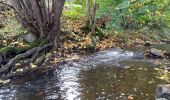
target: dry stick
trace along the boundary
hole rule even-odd
[[[4,74],[2,73],[6,73],[10,72],[11,68],[12,70],[12,65],[13,67],[15,63],[20,60],[30,56],[31,55],[36,52],[36,51],[38,47],[36,47],[32,49],[27,51],[28,52],[26,52],[22,54],[20,54],[16,56],[12,59],[4,66],[0,69],[0,75]],[[48,47],[52,46],[52,44],[46,44],[48,45],[44,45],[44,46],[39,49],[42,50]]]

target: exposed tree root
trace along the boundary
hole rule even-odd
[[[53,68],[43,67],[38,67],[34,68],[30,68],[23,70],[25,71],[14,73],[10,73],[5,75],[0,78],[4,80],[9,79],[14,79],[17,78],[15,79],[23,77],[29,74],[36,74],[36,77],[38,75],[42,75],[42,73],[45,73],[50,71],[54,69]]]
[[[11,70],[12,68],[15,64],[17,62],[20,60],[27,58],[32,55],[36,53],[34,52],[36,52],[38,51],[36,50],[41,51],[53,45],[51,44],[47,44],[41,47],[35,47],[25,52],[26,53],[19,54],[12,59],[5,65],[0,69],[0,75],[2,76],[4,74],[8,74]]]

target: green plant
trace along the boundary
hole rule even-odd
[[[110,16],[111,23],[107,26],[110,28],[113,28],[126,30],[131,29],[137,29],[141,28],[145,26],[157,28],[162,26],[164,24],[165,18],[163,14],[164,10],[165,12],[169,4],[169,0],[98,0],[99,6],[98,13],[97,13],[99,17],[101,17],[105,15]]]
[[[84,16],[84,10],[82,6],[83,5],[73,4],[65,4],[66,8],[66,9],[63,13],[63,15],[70,18],[74,20]]]

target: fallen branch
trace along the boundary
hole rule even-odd
[[[39,48],[39,47],[33,47],[35,48],[33,48],[30,50],[29,50],[26,52],[22,54],[20,54],[16,56],[12,59],[4,66],[0,69],[0,74],[2,77],[2,74],[10,72],[10,71],[12,68],[12,66],[14,66],[16,62],[22,59],[26,58],[30,56],[37,51],[37,48]],[[48,45],[44,45],[43,47],[40,47],[40,50],[40,51],[53,45],[51,44],[46,44]]]

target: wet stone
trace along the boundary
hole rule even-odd
[[[170,100],[170,84],[166,85],[158,85],[156,91],[156,100]]]
[[[164,58],[164,51],[153,48],[151,50],[147,50],[145,53],[145,55],[146,57],[155,59],[156,58]]]

